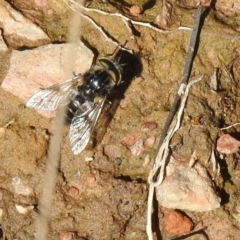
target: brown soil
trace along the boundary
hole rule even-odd
[[[128,40],[126,47],[137,53],[142,63],[142,73],[132,81],[108,126],[102,142],[94,149],[87,150],[75,157],[71,151],[68,138],[68,126],[64,130],[60,161],[49,231],[47,239],[75,239],[66,237],[69,233],[77,239],[100,240],[122,239],[141,240],[148,239],[145,232],[148,185],[147,177],[152,164],[160,134],[181,80],[187,53],[191,31],[178,29],[179,25],[192,28],[196,12],[195,8],[187,8],[185,4],[178,5],[178,1],[172,1],[173,11],[171,15],[171,23],[162,33],[144,26],[134,24],[135,37],[120,18],[93,13],[88,13],[107,33],[123,45]],[[204,12],[204,19],[197,51],[192,70],[192,76],[204,76],[204,80],[194,85],[191,90],[180,129],[172,141],[177,146],[175,154],[191,155],[195,149],[200,162],[207,167],[211,174],[211,165],[205,165],[218,136],[221,132],[220,128],[238,122],[240,118],[239,97],[240,82],[239,67],[239,33],[233,18],[228,24],[222,14],[212,8]],[[50,120],[38,115],[34,110],[28,109],[16,97],[0,89],[0,124],[1,128],[0,159],[0,206],[3,210],[1,223],[4,239],[34,239],[38,202],[41,195],[48,150],[49,140],[54,130]],[[215,179],[218,193],[222,200],[221,208],[205,213],[186,212],[196,225],[199,221],[207,229],[184,239],[235,239],[239,239],[240,217],[239,213],[240,167],[238,163],[239,151],[222,159],[218,159],[221,166],[221,175]],[[44,10],[40,11],[35,20],[48,34],[55,41],[66,40],[67,13],[65,8],[58,5],[52,19],[44,19]],[[82,24],[82,38],[103,56],[112,53],[116,46],[106,41],[98,30],[85,19]],[[132,16],[134,20],[154,22],[156,16],[161,13],[161,3],[155,2],[138,17]],[[95,1],[89,7],[111,12],[120,11],[129,16],[131,15],[119,2],[105,3]],[[122,140],[129,134],[142,139],[144,151],[135,156]],[[154,219],[154,239],[170,239],[158,219]],[[30,19],[36,9],[29,5],[25,6],[18,1],[14,1],[15,7]],[[215,68],[219,68],[217,92],[210,89],[210,78]],[[34,210],[22,215],[16,211],[15,205],[34,205]],[[157,128],[144,131],[140,129],[147,121],[156,123]],[[227,130],[239,140],[239,126]],[[156,140],[153,146],[147,145],[147,139],[154,136]],[[17,177],[21,179],[23,185],[14,186],[13,180]],[[28,195],[18,193],[20,186],[23,192],[30,188],[32,192]],[[48,28],[51,21],[59,25],[59,33],[54,27]],[[94,161],[84,162],[85,157],[93,157]],[[158,210],[155,202],[155,210],[164,213],[165,209]],[[3,126],[13,120],[14,122],[8,126]],[[150,156],[151,162],[147,164],[146,161]]]

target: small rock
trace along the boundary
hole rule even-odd
[[[240,141],[239,141],[232,137],[228,134],[222,134],[217,141],[217,147],[216,147],[218,152],[224,154],[229,154],[236,153],[238,150],[240,146]]]
[[[143,140],[144,139],[138,139],[133,145],[128,148],[130,149],[133,156],[138,156],[144,151]]]
[[[151,131],[157,128],[157,126],[158,126],[156,122],[151,121],[149,122],[144,122],[146,123],[142,124],[141,129],[141,131],[146,132]]]
[[[137,5],[133,5],[129,8],[129,12],[134,16],[138,16],[142,13],[143,9],[143,8]]]
[[[141,154],[144,150],[142,135],[142,134],[137,132],[135,133],[128,134],[122,139],[122,143],[131,151],[134,156],[137,156]]]
[[[89,162],[94,160],[94,157],[90,156],[92,157],[85,157],[85,162]]]
[[[34,206],[33,205],[29,206],[24,206],[15,204],[15,206],[17,210],[20,214],[26,214],[30,211],[34,209]]]
[[[21,178],[16,176],[12,178],[12,184],[14,188],[15,193],[21,195],[28,196],[32,194],[33,193],[33,189],[32,188],[28,186],[24,183],[23,182]]]
[[[76,187],[72,186],[71,186],[68,192],[69,195],[74,198],[78,196],[79,195],[79,191]]]
[[[93,186],[96,182],[96,178],[92,176],[88,176],[86,179],[86,184],[90,186]]]
[[[175,235],[182,235],[188,233],[193,229],[194,225],[191,219],[184,215],[178,211],[171,211],[164,219],[165,226],[165,230],[170,234]]]
[[[0,23],[1,27],[3,30],[4,39],[6,40],[8,45],[14,48],[17,48],[25,46],[30,47],[34,47],[42,45],[50,42],[50,40],[46,33],[40,28],[34,24],[26,18],[20,13],[15,10],[5,1],[4,0],[4,5],[2,2],[0,5]]]
[[[213,210],[214,209],[220,207],[220,199],[216,193],[211,180],[205,168],[198,163],[197,163],[191,168],[183,165],[183,162],[179,162],[173,159],[169,163],[167,169],[167,175],[163,182],[160,186],[156,187],[156,191],[157,199],[160,205],[167,208],[178,209],[183,209],[187,210],[200,212]]]
[[[142,137],[142,134],[137,132],[133,133],[130,133],[123,137],[122,142],[123,144],[129,146],[133,145],[136,141]]]
[[[71,231],[67,232],[62,232],[60,236],[60,239],[63,240],[70,240],[75,239],[76,235],[76,233],[74,232],[69,232]]]

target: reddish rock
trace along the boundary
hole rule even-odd
[[[226,154],[231,154],[237,152],[240,146],[240,141],[239,141],[232,137],[228,134],[222,134],[217,141],[217,150],[219,153]]]
[[[60,239],[63,240],[68,240],[75,239],[76,235],[76,233],[74,232],[69,232],[71,231],[67,232],[62,232],[60,236]]]
[[[79,191],[76,187],[72,186],[71,186],[68,192],[69,195],[74,198],[75,196],[76,198],[79,194]]]
[[[88,176],[86,179],[86,182],[88,186],[93,186],[96,182],[96,178],[92,176]]]
[[[133,145],[128,148],[131,150],[132,155],[137,156],[141,154],[144,150],[143,141],[142,139],[138,139]]]
[[[165,228],[165,229],[169,234],[174,235],[182,235],[188,233],[192,230],[194,225],[191,219],[181,213],[177,211],[172,211],[164,218]]]
[[[142,135],[141,133],[135,132],[137,133],[128,134],[123,138],[122,143],[129,148],[132,154],[132,155],[137,156],[141,154],[144,150]]]
[[[146,132],[151,131],[157,128],[157,123],[152,121],[148,121],[150,122],[144,122],[146,123],[142,124],[141,129],[141,131]]]
[[[142,13],[143,9],[142,7],[135,5],[134,5],[129,8],[129,12],[134,16],[138,16]]]
[[[137,132],[133,133],[130,133],[123,137],[122,142],[123,144],[129,146],[133,145],[136,141],[142,137],[142,134]]]

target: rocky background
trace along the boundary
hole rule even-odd
[[[88,148],[77,156],[72,154],[69,142],[68,133],[69,126],[65,126],[56,186],[47,239],[77,239],[100,240],[121,239],[142,240],[146,239],[146,215],[148,188],[147,178],[153,164],[160,135],[181,81],[198,2],[194,1],[107,1],[88,1],[82,13],[81,36],[75,51],[77,58],[74,68],[74,73],[79,74],[89,69],[99,56],[111,55],[119,44],[133,51],[141,61],[142,66],[141,73],[133,79],[117,104],[115,110],[106,125],[104,120],[99,122],[97,130],[105,127],[103,140],[93,149]],[[171,143],[172,155],[167,168],[166,177],[162,185],[157,188],[153,214],[154,239],[239,239],[240,227],[240,207],[239,203],[240,175],[239,155],[240,137],[239,87],[240,41],[239,27],[240,19],[240,1],[218,0],[206,3],[202,17],[201,30],[191,76],[204,76],[203,80],[192,86],[185,110],[181,127],[175,135]],[[69,23],[71,14],[71,7],[76,7],[73,2],[56,0],[5,1],[0,0],[0,83],[0,213],[1,229],[0,238],[5,239],[34,239],[36,230],[35,225],[38,214],[38,204],[41,196],[48,153],[49,142],[54,130],[53,114],[38,112],[25,106],[27,99],[41,87],[46,87],[63,80],[64,73],[63,68],[67,61],[64,57]],[[190,169],[189,162],[193,153],[197,161]]]

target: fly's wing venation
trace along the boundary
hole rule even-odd
[[[93,131],[100,114],[104,104],[106,97],[102,97],[96,102],[88,102],[84,103],[81,107],[76,113],[71,123],[69,135],[72,149],[72,152],[76,155],[80,153],[84,150],[90,139],[91,135]],[[83,111],[84,107],[86,109]]]
[[[79,75],[60,83],[51,86],[47,88],[45,88],[36,93],[30,97],[26,104],[27,107],[33,108],[37,110],[54,110],[58,108],[66,105],[78,94],[78,90],[77,88],[82,77],[82,76]]]

